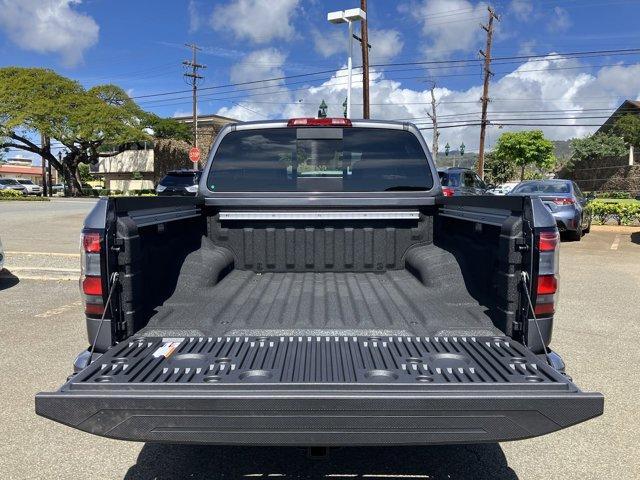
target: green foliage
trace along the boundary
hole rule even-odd
[[[85,164],[81,164],[79,165],[78,166],[78,171],[80,178],[81,182],[85,183],[90,181],[94,179],[93,178],[90,173],[90,169],[89,165]]]
[[[154,131],[153,136],[159,139],[173,139],[191,142],[193,138],[193,134],[189,125],[170,118],[162,118],[153,114],[147,114],[146,119],[147,127]]]
[[[618,119],[613,126],[612,130],[612,134],[623,138],[627,145],[632,145],[640,148],[640,116],[633,114],[626,114]]]
[[[586,160],[590,160],[605,157],[621,157],[627,154],[627,147],[623,139],[618,136],[602,133],[596,133],[596,134],[582,138],[571,139],[570,144],[572,152],[571,160],[574,165],[579,162]]]
[[[25,196],[19,191],[10,189],[3,189],[5,190],[0,190],[0,197],[5,198],[21,197]]]
[[[512,180],[516,177],[516,166],[514,162],[508,159],[498,158],[492,153],[488,153],[485,157],[485,161],[484,165],[485,171],[485,178],[488,183],[499,185]]]
[[[605,191],[601,192],[595,192],[596,198],[605,199],[631,199],[632,195],[628,192],[624,191]]]
[[[131,179],[134,180],[143,180],[143,176],[142,172],[133,172],[131,175]]]
[[[605,202],[600,200],[596,200],[589,204],[589,208],[592,212],[594,224],[604,224],[610,221],[614,221],[619,225],[630,225],[636,222],[640,222],[640,202],[631,203],[613,202]]]
[[[541,130],[534,130],[530,131],[506,132],[499,137],[495,148],[492,153],[498,161],[507,162],[512,162],[521,169],[520,179],[524,179],[525,168],[530,165],[534,165],[540,169],[548,171],[555,165],[554,146],[552,142],[546,139]]]

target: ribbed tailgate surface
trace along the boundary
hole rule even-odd
[[[128,384],[128,388],[147,388],[152,384],[160,385],[211,384],[243,384],[252,383],[281,384],[332,383],[336,384],[365,383],[444,384],[454,387],[458,384],[475,384],[479,388],[529,387],[538,390],[553,390],[574,387],[566,378],[545,364],[525,347],[505,337],[350,337],[287,336],[283,337],[147,338],[120,343],[73,378],[68,386],[73,388],[108,389],[118,384]]]

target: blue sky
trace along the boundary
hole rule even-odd
[[[188,92],[149,97],[143,96],[186,90],[181,62],[190,56],[183,43],[194,41],[203,48],[198,61],[207,65],[199,109],[203,113],[217,113],[243,120],[314,115],[322,98],[329,104],[329,115],[339,116],[345,95],[346,27],[327,23],[326,12],[358,6],[358,0],[281,0],[157,1],[143,0],[0,0],[0,65],[49,67],[88,86],[112,82],[124,87],[143,107],[166,117],[190,113],[191,103]],[[640,48],[640,0],[501,0],[491,3],[501,17],[494,40],[495,72],[491,92],[489,148],[502,130],[530,127],[510,123],[544,123],[543,131],[552,139],[565,139],[591,133],[624,98],[640,98],[640,54],[571,57],[525,58],[530,55]],[[410,119],[429,128],[430,88],[433,82],[442,124],[441,144],[465,142],[470,150],[477,148],[477,125],[455,127],[457,123],[475,123],[479,117],[482,76],[479,62],[451,64],[450,60],[477,59],[486,38],[478,23],[487,21],[486,3],[469,0],[369,0],[369,22],[372,63],[443,62],[435,64],[403,65],[373,67],[372,110],[373,118]],[[328,73],[234,87],[216,88],[230,84],[320,71]],[[359,116],[361,93],[358,74],[354,77],[354,116]],[[430,141],[430,129],[423,132]],[[354,64],[359,65],[358,49]]]

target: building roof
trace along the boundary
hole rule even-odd
[[[225,125],[229,123],[238,123],[238,120],[231,118],[213,114],[206,115],[202,115],[198,114],[198,125],[214,124],[221,125]],[[186,123],[192,123],[193,117],[190,115],[188,116],[173,117],[173,119],[179,122]]]
[[[596,133],[607,133],[613,126],[618,118],[624,115],[629,114],[633,114],[640,115],[640,101],[634,100],[625,100],[607,120],[603,124],[597,131]]]
[[[42,167],[33,167],[10,165],[0,165],[0,174],[15,174],[38,175],[42,175]]]

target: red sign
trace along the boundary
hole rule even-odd
[[[189,158],[192,162],[196,163],[200,160],[201,154],[200,149],[197,147],[192,147],[189,151]]]

